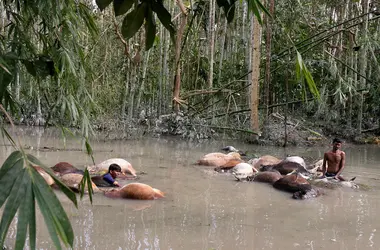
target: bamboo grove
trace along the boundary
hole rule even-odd
[[[127,18],[110,5],[111,1],[72,1],[56,4],[41,0],[33,6],[14,1],[5,1],[1,4],[0,47],[1,92],[0,101],[6,109],[21,120],[31,118],[45,120],[49,123],[81,126],[86,134],[91,130],[91,121],[113,119],[121,121],[131,121],[143,112],[151,119],[173,112],[182,112],[190,117],[199,117],[214,125],[260,130],[270,113],[290,111],[295,116],[303,116],[360,132],[376,123],[379,118],[379,74],[378,13],[376,2],[362,1],[320,1],[272,0],[262,1],[268,14],[249,7],[254,1],[209,0],[175,1],[129,1],[127,11],[132,12],[139,6],[146,3],[162,3],[170,16],[163,17],[158,7],[141,11],[147,15],[137,27],[130,26],[126,29],[124,23]],[[124,1],[113,1],[120,4]]]

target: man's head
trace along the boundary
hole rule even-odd
[[[333,150],[337,150],[341,148],[343,142],[341,142],[343,141],[337,138],[334,138],[333,141]]]
[[[115,164],[111,164],[109,167],[109,171],[108,171],[114,179],[115,178],[117,177],[117,173],[120,173],[121,171],[121,167],[119,165]]]

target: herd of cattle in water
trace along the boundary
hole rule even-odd
[[[224,153],[218,152],[206,154],[196,162],[197,165],[213,167],[216,172],[223,173],[227,172],[233,175],[237,181],[258,182],[268,183],[277,189],[292,193],[294,199],[307,199],[316,197],[324,193],[322,187],[341,187],[358,188],[358,185],[353,182],[354,178],[349,181],[342,181],[331,178],[321,178],[323,159],[309,165],[305,163],[304,159],[298,156],[290,156],[283,159],[279,159],[273,156],[267,155],[251,159],[243,159],[242,152],[231,146],[228,146],[222,149],[228,152]],[[97,184],[102,181],[103,176],[109,172],[109,166],[113,164],[120,166],[121,170],[116,179],[134,180],[139,177],[136,171],[129,162],[124,159],[117,158],[113,158],[96,165],[87,167],[92,177],[92,188],[94,192],[103,192],[105,196],[112,198],[151,200],[164,197],[164,192],[145,184],[137,182],[133,182],[118,188],[104,188]],[[83,177],[83,171],[66,162],[60,162],[50,169],[63,183],[74,191],[79,192],[80,188],[80,184]],[[57,187],[52,177],[40,167],[34,165],[34,167],[51,187]]]

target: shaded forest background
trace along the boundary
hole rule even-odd
[[[268,0],[263,3],[272,16],[264,15],[261,25],[249,11],[246,1],[233,1],[234,16],[220,6],[222,1],[163,1],[176,32],[172,32],[159,21],[145,20],[143,26],[150,22],[156,23],[154,40],[147,41],[149,27],[141,28],[130,39],[123,28],[124,16],[116,16],[111,5],[102,11],[91,1],[69,1],[60,4],[50,3],[39,4],[32,10],[18,6],[16,1],[1,2],[0,51],[1,103],[19,123],[31,125],[61,125],[80,128],[86,136],[95,131],[107,133],[120,130],[125,132],[111,138],[125,138],[138,134],[170,134],[196,139],[224,136],[280,145],[287,141],[297,145],[301,140],[312,142],[330,135],[360,142],[378,142],[380,113],[379,62],[379,14],[376,2],[362,1],[302,1],[290,0],[280,1]],[[312,75],[301,77],[300,61]],[[146,51],[147,43],[151,43],[153,47]]]

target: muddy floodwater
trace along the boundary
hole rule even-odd
[[[96,163],[112,158],[123,158],[128,160],[138,172],[145,172],[138,181],[162,190],[167,197],[152,201],[114,200],[96,193],[92,206],[87,197],[80,201],[78,210],[58,191],[56,193],[62,202],[72,224],[75,234],[74,249],[195,249],[199,250],[222,249],[358,249],[380,249],[380,182],[380,146],[358,146],[342,145],[347,155],[346,168],[342,174],[346,177],[357,177],[357,182],[369,186],[370,190],[356,190],[346,189],[326,190],[326,195],[310,200],[301,201],[292,199],[290,194],[276,190],[267,184],[257,183],[237,183],[231,175],[214,173],[210,168],[192,165],[203,155],[210,152],[218,152],[222,146],[229,145],[261,155],[269,154],[282,158],[288,154],[303,156],[307,159],[315,159],[322,158],[323,152],[329,149],[330,145],[321,148],[309,147],[291,147],[287,148],[258,146],[228,141],[215,141],[198,143],[185,141],[178,138],[145,138],[140,140],[106,141],[91,141]],[[65,144],[58,131],[20,127],[18,131],[24,145],[32,147],[28,151],[49,166],[65,160],[80,168],[91,164],[91,160],[84,152],[79,151],[83,146],[78,138],[67,138]],[[42,215],[38,214],[37,225],[37,249],[55,249],[44,224]],[[12,150],[7,141],[1,139],[0,156],[1,165]],[[16,235],[14,223],[10,229],[7,241],[11,248]],[[65,145],[68,150],[44,151],[42,147],[53,147],[63,149]],[[120,181],[124,184],[131,181]]]

